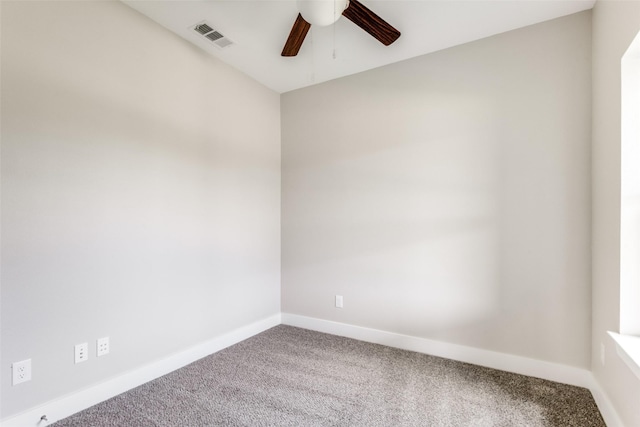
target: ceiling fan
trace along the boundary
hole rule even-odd
[[[325,26],[333,24],[343,15],[386,46],[390,45],[400,37],[401,33],[357,0],[297,0],[299,13],[283,49],[281,56],[289,57],[297,55],[312,24],[320,26]]]

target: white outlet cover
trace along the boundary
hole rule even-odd
[[[26,382],[31,380],[31,359],[27,359],[19,362],[14,362],[12,365],[12,385],[16,385],[21,383]]]
[[[75,362],[76,364],[82,362],[87,361],[89,356],[88,351],[88,343],[81,343],[83,344],[79,344],[75,345]]]
[[[336,295],[335,298],[335,304],[336,308],[343,308],[343,296],[339,295]]]
[[[109,337],[105,337],[98,339],[96,343],[96,355],[99,357],[108,354],[109,352],[110,347],[109,342]]]

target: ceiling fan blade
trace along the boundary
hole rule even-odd
[[[301,14],[298,14],[297,18],[292,28],[288,38],[282,51],[281,56],[289,57],[290,56],[296,56],[298,53],[311,26],[302,16]]]
[[[349,6],[341,14],[350,20],[386,46],[390,45],[400,37],[401,33],[396,29],[373,12],[357,0],[349,0]]]

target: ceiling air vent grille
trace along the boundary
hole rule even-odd
[[[218,31],[212,28],[207,22],[202,22],[193,26],[193,30],[211,42],[219,48],[225,48],[233,44],[233,42]]]
[[[217,31],[213,31],[205,35],[205,37],[212,41],[216,41],[219,39],[224,37],[222,34]]]
[[[208,24],[204,23],[202,24],[196,25],[194,28],[194,30],[203,35],[213,31],[213,30]]]

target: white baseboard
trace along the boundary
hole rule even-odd
[[[600,385],[595,376],[591,375],[591,385],[588,387],[591,392],[605,422],[608,427],[625,427],[623,423],[609,398]]]
[[[204,343],[122,375],[44,404],[2,421],[0,425],[4,427],[43,427],[182,367],[199,359],[242,341],[279,324],[284,324],[432,355],[577,386],[588,388],[592,394],[608,427],[624,427],[610,400],[590,371],[583,369],[517,356],[422,338],[286,313],[281,313],[229,332]],[[41,415],[46,415],[49,421],[40,421]]]
[[[624,427],[618,415],[610,401],[589,370],[518,356],[470,347],[363,327],[287,313],[282,313],[282,323],[284,324],[388,346],[427,354],[468,363],[562,383],[586,388],[590,390],[608,427]]]
[[[278,314],[237,329],[186,350],[114,378],[44,404],[2,421],[2,427],[41,427],[46,426],[103,401],[171,372],[195,361],[253,336],[281,323],[281,316]],[[40,421],[42,415],[46,415],[48,421]]]
[[[591,383],[589,370],[547,362],[534,359],[433,340],[335,322],[285,313],[282,313],[282,320],[284,324],[347,337],[369,342],[418,352],[454,360],[535,377],[582,387],[588,387]]]

